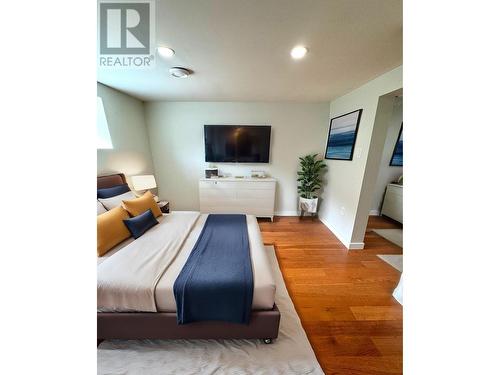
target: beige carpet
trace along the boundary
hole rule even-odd
[[[403,247],[403,230],[401,229],[373,229],[373,233],[374,232],[383,237],[389,241],[401,247]]]
[[[266,246],[267,253],[273,268],[277,287],[276,303],[281,312],[280,334],[273,344],[267,345],[258,340],[163,340],[105,341],[98,347],[97,362],[98,374],[162,374],[239,374],[324,374],[309,343],[285,286],[281,272],[272,246]]]

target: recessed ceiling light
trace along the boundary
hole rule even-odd
[[[166,58],[170,58],[174,56],[175,52],[174,50],[168,47],[161,46],[157,48],[158,52],[162,57]]]
[[[183,78],[188,77],[191,73],[192,75],[192,71],[188,69],[180,67],[173,67],[169,69],[170,74],[173,76],[177,78]]]
[[[302,46],[295,46],[291,51],[291,53],[290,53],[293,59],[301,59],[307,54],[308,50],[306,47]]]

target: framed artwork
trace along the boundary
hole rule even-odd
[[[354,111],[331,119],[325,155],[325,159],[336,160],[352,160],[353,158],[354,148],[362,112],[362,109]]]
[[[403,124],[402,122],[401,126],[397,142],[396,142],[390,163],[390,166],[403,166]]]

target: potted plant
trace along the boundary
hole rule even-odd
[[[323,169],[327,167],[323,160],[316,158],[318,154],[311,154],[303,157],[299,157],[301,169],[298,172],[298,178],[299,208],[302,212],[315,213],[317,212],[318,198],[316,192],[321,188],[322,184],[321,173]]]

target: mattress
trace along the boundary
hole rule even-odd
[[[254,288],[252,310],[267,310],[273,308],[276,288],[275,282],[272,274],[272,270],[265,253],[257,220],[254,216],[247,215],[247,222],[250,250],[254,281]],[[206,214],[200,214],[193,227],[185,239],[177,255],[161,276],[155,288],[154,294],[157,312],[176,312],[176,304],[173,291],[173,286],[176,279],[188,258],[203,228],[208,215]],[[134,239],[129,239],[116,246],[102,257],[98,258],[98,265],[108,260],[121,250],[132,243]],[[169,225],[165,218],[169,215],[165,215],[159,218],[160,225]],[[147,231],[142,237],[149,235]],[[112,311],[120,312],[119,308]]]

